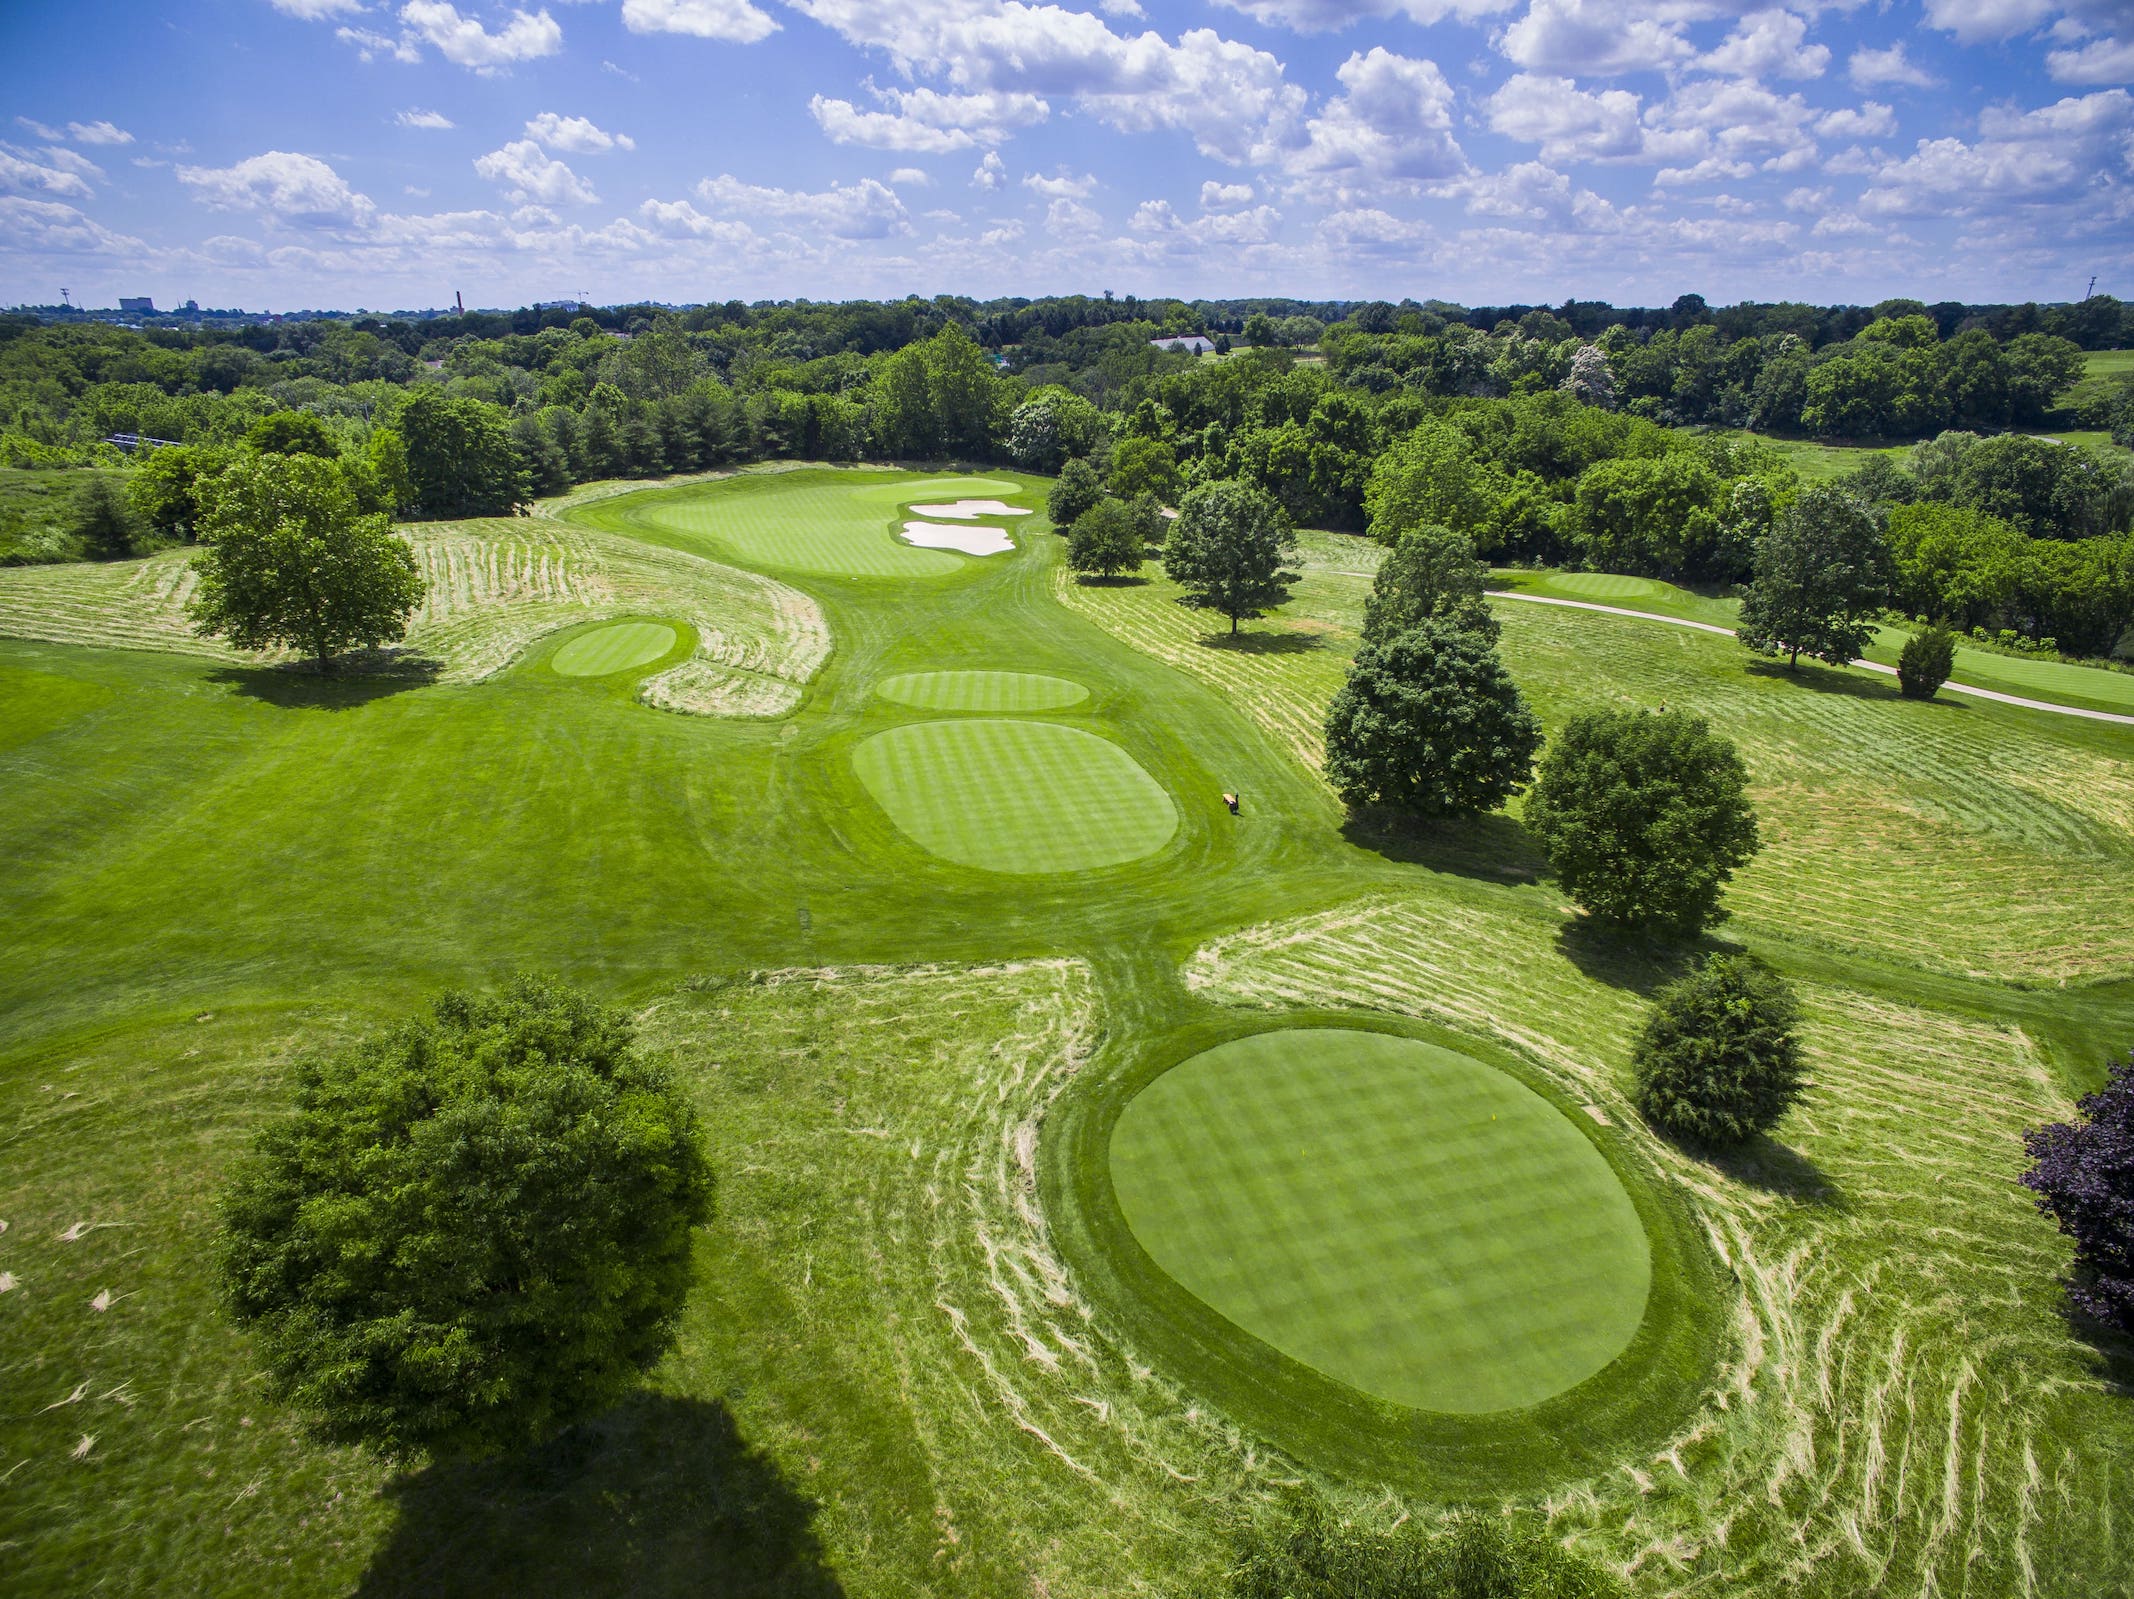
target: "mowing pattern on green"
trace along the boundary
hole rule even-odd
[[[899,828],[928,851],[960,864],[1004,872],[1031,873],[1089,870],[1141,858],[1163,848],[1178,828],[1178,815],[1166,791],[1119,747],[1096,735],[1055,724],[1002,720],[921,723],[890,729],[863,742],[853,754],[859,780]]]
[[[676,632],[664,624],[645,622],[626,622],[598,628],[572,639],[557,650],[551,661],[552,669],[561,675],[581,677],[604,676],[656,661],[674,648]]]
[[[1046,675],[984,670],[951,670],[902,674],[879,682],[875,693],[892,702],[927,710],[993,713],[1038,712],[1075,706],[1088,698],[1088,690],[1076,682]]]
[[[1415,1039],[1336,1029],[1288,1029],[1237,1040],[1192,1058],[1158,1077],[1127,1106],[1111,1137],[1111,1171],[1119,1201],[1141,1244],[1165,1271],[1217,1311],[1294,1358],[1378,1398],[1420,1409],[1473,1414],[1537,1404],[1603,1369],[1637,1333],[1650,1285],[1650,1249],[1635,1209],[1603,1157],[1552,1105],[1505,1073]]]
[[[745,563],[833,578],[899,578],[943,575],[963,569],[967,558],[943,550],[920,548],[896,541],[887,518],[898,505],[945,495],[1018,494],[1023,486],[1006,480],[978,477],[851,483],[830,478],[807,481],[739,478],[731,491],[706,493],[648,507],[644,514],[652,524],[687,536],[706,538]]]
[[[1662,592],[1662,585],[1650,579],[1604,573],[1568,572],[1553,575],[1540,587],[1574,597],[1588,599],[1615,599],[1650,596]]]

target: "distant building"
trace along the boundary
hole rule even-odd
[[[1183,335],[1153,339],[1149,341],[1153,346],[1175,353],[1190,353],[1198,355],[1212,352],[1215,347],[1212,340],[1202,335]]]
[[[578,310],[584,302],[577,300],[552,300],[550,301],[535,302],[533,308],[537,311],[560,310],[573,311]]]
[[[151,297],[120,297],[118,301],[118,309],[122,312],[152,314],[155,310]]]

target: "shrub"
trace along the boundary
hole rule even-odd
[[[1661,989],[1633,1053],[1638,1105],[1647,1119],[1672,1136],[1701,1144],[1740,1143],[1774,1125],[1798,1098],[1804,1085],[1794,1028],[1798,1013],[1793,994],[1781,978],[1753,957],[1714,955],[1697,972]]]
[[[1721,918],[1718,896],[1726,880],[1759,847],[1756,823],[1746,795],[1746,771],[1731,741],[1712,733],[1704,720],[1682,712],[1600,711],[1574,716],[1550,746],[1525,809],[1526,824],[1540,841],[1565,891],[1601,920],[1687,936]]]
[[[1897,667],[1900,690],[1905,696],[1920,699],[1931,699],[1952,673],[1955,648],[1954,635],[1944,626],[1934,624],[1909,637],[1901,651]]]
[[[267,1128],[222,1198],[221,1284],[230,1311],[254,1332],[274,1393],[299,1407],[322,1436],[400,1454],[477,1455],[534,1441],[611,1403],[668,1350],[691,1277],[692,1229],[708,1215],[711,1185],[692,1108],[666,1077],[635,1053],[627,1020],[554,983],[521,978],[499,997],[444,996],[432,1014],[301,1068],[293,1115]]]
[[[2109,1067],[2106,1086],[2079,1101],[2080,1119],[2072,1123],[2050,1124],[2026,1134],[2026,1148],[2034,1164],[2020,1180],[2037,1195],[2038,1209],[2054,1217],[2061,1232],[2075,1241],[2074,1277],[2069,1286],[2069,1299],[2085,1314],[2121,1332],[2134,1335],[2134,1051]]]
[[[1462,626],[1456,617],[1434,616],[1390,639],[1365,643],[1359,650],[1345,684],[1330,704],[1325,723],[1327,779],[1346,804],[1379,804],[1419,816],[1462,815],[1494,810],[1527,784],[1542,737],[1540,724],[1500,661],[1491,636]]]

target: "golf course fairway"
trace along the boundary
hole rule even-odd
[[[1003,872],[1044,873],[1095,869],[1138,859],[1163,848],[1178,828],[1178,815],[1167,793],[1124,750],[1095,734],[1047,723],[989,719],[922,723],[890,729],[861,743],[852,757],[859,780],[900,830],[930,852],[955,863]]]
[[[1475,1414],[1537,1404],[1596,1374],[1626,1347],[1642,1322],[1651,1276],[1650,1248],[1635,1208],[1602,1155],[1559,1110],[1507,1074],[1427,1042],[1371,1032],[1301,1028],[1261,1033],[1199,1053],[1152,1080],[1124,1109],[1111,1137],[1111,1181],[1135,1238],[1162,1269],[1214,1310],[1285,1354],[1373,1397],[1420,1410]]]
[[[605,676],[656,661],[673,649],[678,635],[670,625],[648,622],[623,622],[600,627],[569,640],[557,650],[551,660],[552,669],[561,675],[579,677]]]

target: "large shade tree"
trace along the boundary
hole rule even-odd
[[[1780,514],[1757,547],[1752,580],[1742,600],[1737,636],[1745,646],[1765,656],[1785,655],[1791,668],[1802,654],[1841,666],[1857,657],[1873,637],[1875,614],[1890,594],[1891,574],[1887,540],[1872,513],[1861,502],[1834,485],[1818,484],[1808,488]]]
[[[1735,747],[1700,718],[1683,712],[1591,711],[1571,718],[1549,747],[1524,810],[1526,824],[1540,841],[1564,890],[1599,919],[1620,926],[1680,935],[1693,934],[1723,915],[1717,900],[1732,872],[1751,858],[1760,841],[1748,798],[1746,771]]]
[[[198,487],[202,507],[196,529],[202,546],[191,562],[199,584],[187,608],[197,632],[223,636],[240,649],[263,650],[285,645],[302,649],[326,670],[343,651],[398,641],[426,589],[412,551],[381,513],[363,513],[348,477],[337,464],[308,455],[269,455],[244,458]]]
[[[522,978],[497,997],[445,996],[431,1014],[302,1067],[292,1115],[267,1126],[222,1198],[221,1288],[236,1319],[252,1331],[274,1392],[298,1408],[321,1435],[394,1454],[477,1455],[533,1442],[612,1403],[669,1349],[691,1278],[692,1230],[708,1216],[712,1185],[694,1110],[677,1086],[635,1048],[628,1020],[555,983]]]
[[[1425,817],[1467,815],[1496,809],[1528,782],[1542,738],[1541,725],[1501,663],[1491,637],[1440,614],[1390,638],[1366,643],[1359,649],[1348,678],[1329,706],[1325,723],[1327,781],[1352,806],[1377,805]]]
[[[1205,484],[1186,496],[1164,547],[1165,572],[1184,589],[1183,604],[1216,611],[1229,619],[1233,636],[1241,619],[1255,617],[1286,601],[1299,574],[1287,567],[1299,557],[1290,521],[1277,502],[1263,490],[1234,480]]]

